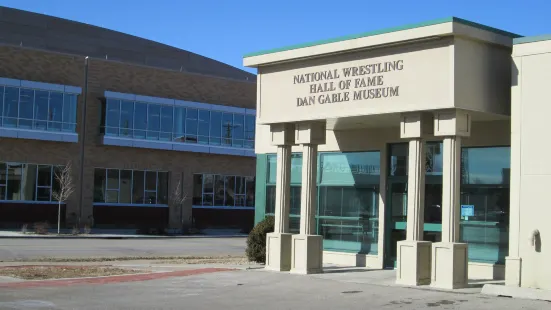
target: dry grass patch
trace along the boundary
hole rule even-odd
[[[141,273],[144,271],[103,266],[18,266],[16,267],[0,267],[0,276],[5,276],[29,280],[38,280],[51,279],[70,278],[94,277]]]

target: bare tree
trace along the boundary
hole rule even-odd
[[[53,197],[58,203],[58,214],[57,233],[60,234],[61,208],[61,204],[67,201],[67,200],[74,191],[74,185],[72,177],[72,166],[70,161],[65,166],[59,167],[55,172],[55,178],[59,185],[59,189],[52,193]]]
[[[180,178],[175,186],[172,191],[169,198],[170,207],[174,209],[179,209],[180,213],[180,227],[183,228],[183,224],[184,220],[183,215],[183,208],[184,204],[187,199],[187,194],[183,192],[182,179]]]

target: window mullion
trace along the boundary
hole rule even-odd
[[[35,168],[35,193],[33,201],[37,201],[38,199],[38,173],[39,165],[36,165]]]

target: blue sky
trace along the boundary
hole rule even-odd
[[[61,17],[104,27],[157,41],[200,54],[242,68],[242,56],[246,53],[345,35],[359,33],[446,17],[455,16],[523,35],[535,35],[551,33],[551,24],[549,16],[551,0],[398,0],[350,0],[274,0],[270,1],[254,0],[160,0],[0,0],[0,5]]]

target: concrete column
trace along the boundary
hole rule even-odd
[[[520,210],[521,168],[521,106],[522,100],[521,95],[522,81],[519,74],[512,74],[511,101],[511,139],[510,194],[509,227],[509,251],[508,255],[505,259],[505,284],[508,286],[521,287],[521,282],[522,260],[519,249],[520,244],[519,239],[521,213]],[[518,72],[522,72],[522,57],[513,57],[513,67],[517,68]]]
[[[301,203],[300,234],[305,235],[314,235],[316,232],[316,226],[315,219],[317,196],[317,188],[316,184],[317,178],[317,145],[305,144],[303,147],[302,174]]]
[[[414,139],[409,141],[408,170],[408,190],[407,194],[408,198],[407,205],[407,230],[406,239],[409,241],[418,241],[423,240],[424,222],[424,205],[425,183],[425,156],[426,158],[425,152],[424,141],[420,139]]]
[[[315,215],[317,206],[317,149],[319,144],[325,143],[325,123],[303,123],[297,124],[296,135],[296,142],[302,144],[303,148],[303,160],[301,202],[301,211],[300,234],[292,236],[292,250],[291,273],[303,274],[320,273],[323,271],[323,237],[319,235],[315,235],[316,231]]]
[[[272,144],[277,145],[276,190],[275,213],[275,225],[274,232],[267,234],[266,247],[266,269],[276,271],[289,271],[291,268],[291,242],[292,236],[289,232],[290,194],[291,166],[292,145],[294,142],[294,127],[288,124],[271,125],[272,137]]]
[[[444,138],[443,143],[443,173],[442,196],[442,242],[450,242],[448,243],[458,242],[460,238],[459,231],[460,209],[460,181],[461,145],[461,137],[454,136]]]
[[[442,204],[442,242],[433,244],[432,278],[431,286],[439,288],[453,289],[467,286],[468,266],[468,249],[466,243],[459,243],[460,237],[460,190],[461,136],[450,136],[444,138],[443,145],[443,181]]]
[[[275,200],[275,226],[274,233],[288,233],[289,231],[290,194],[291,168],[291,146],[287,145],[282,145],[277,147],[276,195]]]
[[[431,132],[432,119],[425,114],[416,113],[412,114],[403,115],[401,123],[401,137],[411,139],[409,143],[408,166],[407,218],[406,235],[406,240],[397,243],[397,284],[415,286],[429,284],[430,282],[431,262],[431,242],[427,241],[423,241],[424,221],[425,168],[426,158],[423,136]]]

